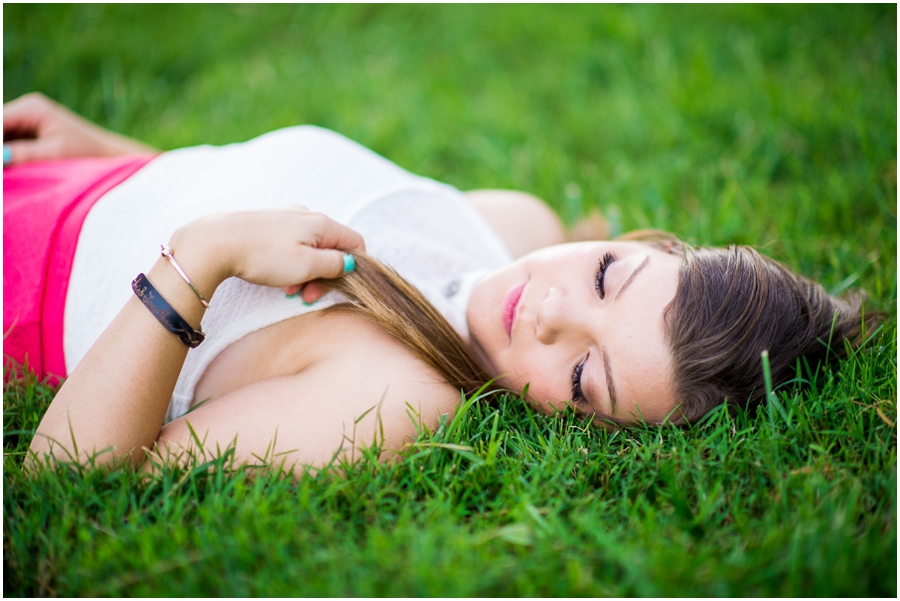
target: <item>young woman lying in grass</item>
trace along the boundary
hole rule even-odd
[[[847,342],[858,345],[862,321],[858,303],[828,297],[822,288],[747,247],[693,249],[664,234],[636,233],[616,240],[568,243],[561,222],[539,201],[521,193],[481,191],[467,194],[409,173],[335,133],[313,127],[286,128],[238,145],[181,149],[160,154],[136,142],[100,129],[40,95],[27,95],[4,106],[4,134],[12,165],[4,171],[5,353],[42,376],[67,377],[40,424],[31,447],[37,459],[85,460],[100,452],[97,462],[126,457],[137,466],[182,457],[201,441],[208,452],[234,444],[238,462],[277,457],[290,467],[319,466],[376,441],[386,450],[398,450],[422,428],[433,428],[469,394],[491,380],[527,399],[538,411],[551,412],[569,404],[599,424],[692,422],[722,402],[753,407],[766,395],[760,353],[768,349],[775,385],[795,378],[798,357],[811,365],[843,355]]]

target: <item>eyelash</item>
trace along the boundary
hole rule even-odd
[[[577,404],[586,404],[587,402],[581,387],[581,377],[583,370],[589,356],[586,356],[575,368],[572,375],[572,400]]]
[[[604,283],[606,272],[609,267],[616,259],[615,255],[608,252],[603,255],[600,261],[597,275],[595,281],[595,287],[599,294],[602,300],[605,296]]]
[[[584,367],[588,359],[588,354],[574,369],[572,375],[572,400],[577,404],[587,404],[587,400],[584,396],[581,386],[581,378]],[[605,292],[604,283],[606,272],[609,267],[617,258],[612,253],[606,252],[600,260],[598,271],[595,280],[595,287],[601,299],[605,298]]]

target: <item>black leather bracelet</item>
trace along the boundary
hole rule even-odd
[[[142,272],[132,281],[132,288],[136,295],[160,323],[170,332],[178,336],[182,343],[191,348],[196,348],[205,338],[205,334],[200,330],[194,330],[169,304],[152,285]]]

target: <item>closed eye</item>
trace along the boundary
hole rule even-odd
[[[589,353],[575,368],[572,375],[572,391],[571,400],[578,405],[583,405],[588,404],[583,392],[581,384],[582,373],[589,357]]]
[[[606,272],[609,267],[617,258],[612,253],[606,252],[600,260],[598,271],[595,280],[595,287],[601,299],[605,298],[605,289],[604,284]]]

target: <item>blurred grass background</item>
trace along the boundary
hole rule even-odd
[[[4,594],[57,594],[734,595],[896,596],[896,238],[897,72],[896,5],[711,6],[231,5],[3,5],[3,101],[37,89],[102,125],[163,148],[242,141],[276,128],[308,122],[337,130],[410,170],[463,188],[514,188],[540,195],[570,223],[593,208],[603,209],[617,233],[640,227],[666,228],[698,244],[751,243],[837,292],[859,287],[892,316],[881,337],[820,389],[791,398],[785,422],[720,416],[691,431],[584,432],[565,420],[539,420],[509,400],[464,414],[456,430],[425,435],[425,439],[473,446],[472,459],[435,446],[391,467],[364,462],[346,479],[323,477],[295,485],[271,477],[209,476],[202,470],[148,484],[124,471],[23,477],[20,458],[52,392],[39,384],[4,392]]]
[[[4,9],[4,101],[38,89],[97,122],[162,148],[241,141],[279,127],[309,122],[339,131],[411,170],[463,188],[502,187],[525,190],[542,197],[570,222],[595,205],[607,210],[620,232],[640,226],[668,229],[703,244],[745,243],[757,245],[834,286],[852,272],[862,277],[877,262],[895,272],[896,238],[896,22],[892,6],[724,6],[345,6],[187,5],[157,6],[10,6]],[[836,274],[839,263],[851,272]]]

